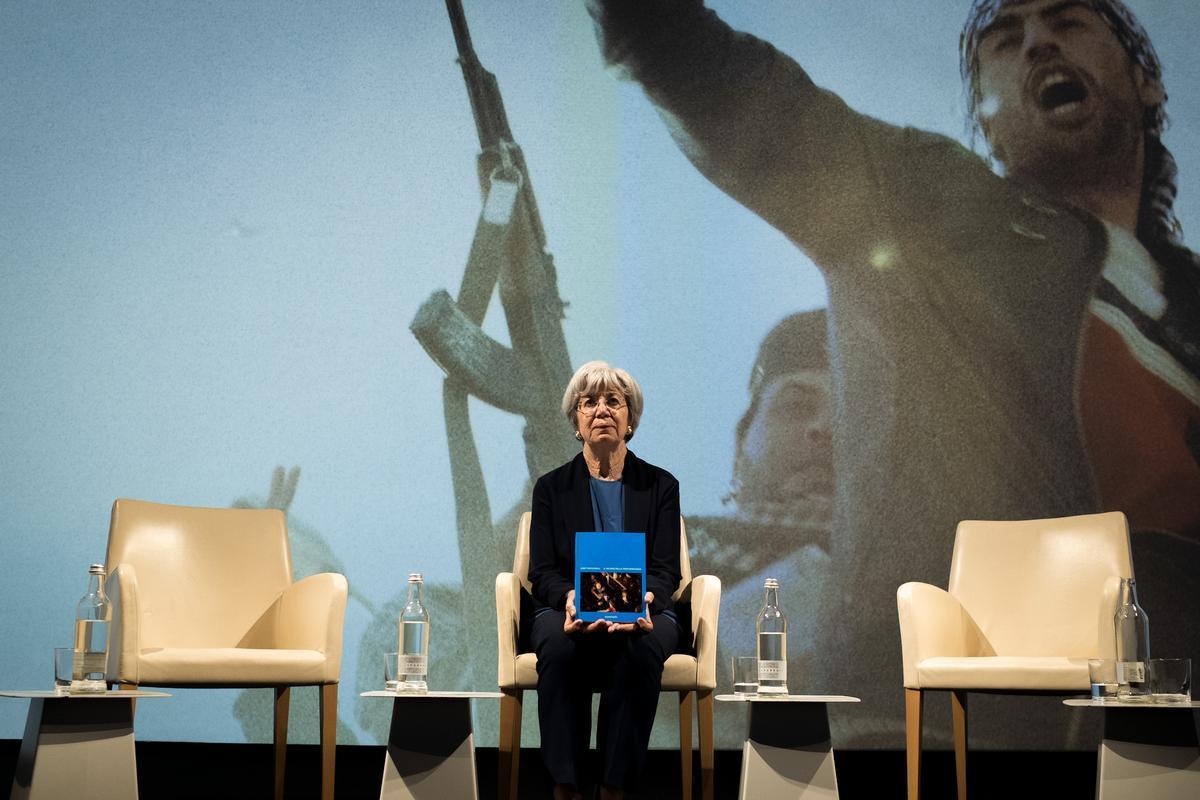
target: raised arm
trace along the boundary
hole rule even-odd
[[[754,36],[734,31],[697,0],[587,0],[605,60],[642,85],[686,154],[711,181],[786,234],[824,268],[869,260],[874,243],[863,227],[887,220],[907,203],[893,190],[906,184],[887,174],[906,160],[900,154],[915,138],[928,140],[928,134],[894,127],[851,110],[840,98],[816,86],[796,62]]]

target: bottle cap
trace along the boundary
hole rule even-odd
[[[106,575],[106,569],[105,565],[101,564],[92,564],[89,568],[89,574],[98,575]]]
[[[410,583],[415,582],[423,582],[422,573],[417,572],[413,572],[409,574],[408,580]]]
[[[773,578],[767,578],[765,581],[764,588],[771,589],[779,589],[779,583],[777,579]]]

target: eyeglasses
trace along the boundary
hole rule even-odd
[[[604,397],[596,397],[586,396],[581,398],[577,406],[577,410],[588,416],[594,415],[602,404],[611,412],[617,412],[626,406],[625,400],[618,395],[614,394],[610,394]]]

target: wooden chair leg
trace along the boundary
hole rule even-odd
[[[714,695],[712,690],[697,690],[697,701],[700,756],[701,800],[712,800],[714,791],[714,742],[713,711]]]
[[[286,759],[286,750],[290,694],[290,687],[278,686],[274,688],[274,725],[273,736],[274,758],[274,800],[284,800],[284,782]]]
[[[922,752],[921,751],[922,732],[923,690],[905,688],[907,775],[907,792],[908,800],[919,800],[920,794]]]
[[[958,800],[967,800],[967,744],[968,738],[967,715],[967,692],[963,690],[955,690],[951,692],[952,712],[952,723],[954,738],[955,762],[957,782],[957,794]]]
[[[339,683],[320,685],[319,713],[320,725],[321,770],[321,800],[334,800],[336,749],[338,689]]]
[[[679,737],[682,796],[683,800],[691,800],[692,796],[692,720],[694,712],[694,693],[690,691],[679,691]]]
[[[516,800],[518,794],[519,762],[522,716],[523,689],[504,689],[502,693],[500,704],[500,723],[498,757],[498,800]]]
[[[137,684],[121,682],[123,683],[118,683],[116,688],[120,691],[137,691],[139,687]],[[135,697],[129,701],[131,705],[131,716],[135,716],[137,701]]]

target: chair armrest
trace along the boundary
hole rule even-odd
[[[678,602],[691,603],[691,621],[693,644],[697,661],[697,688],[716,689],[716,665],[718,622],[722,586],[720,579],[712,575],[695,576],[679,596]]]
[[[929,657],[957,657],[994,655],[976,624],[957,599],[941,588],[926,583],[910,582],[901,585],[897,591],[897,605],[901,637],[904,684],[906,688],[920,688],[917,673],[917,664]]]
[[[324,653],[331,662],[332,674],[336,675],[340,668],[345,610],[349,586],[344,576],[337,573],[322,573],[304,578],[285,589],[236,646],[244,648],[314,650]]]
[[[520,599],[521,582],[514,573],[501,573],[496,576],[495,585],[498,654],[498,685],[503,688],[509,688],[516,685],[517,638],[519,627]]]
[[[139,659],[140,645],[139,610],[136,571],[131,563],[121,563],[113,570],[106,587],[112,607],[112,618],[109,636],[109,654],[106,669],[106,680],[111,683],[123,682],[135,684],[139,683]]]

